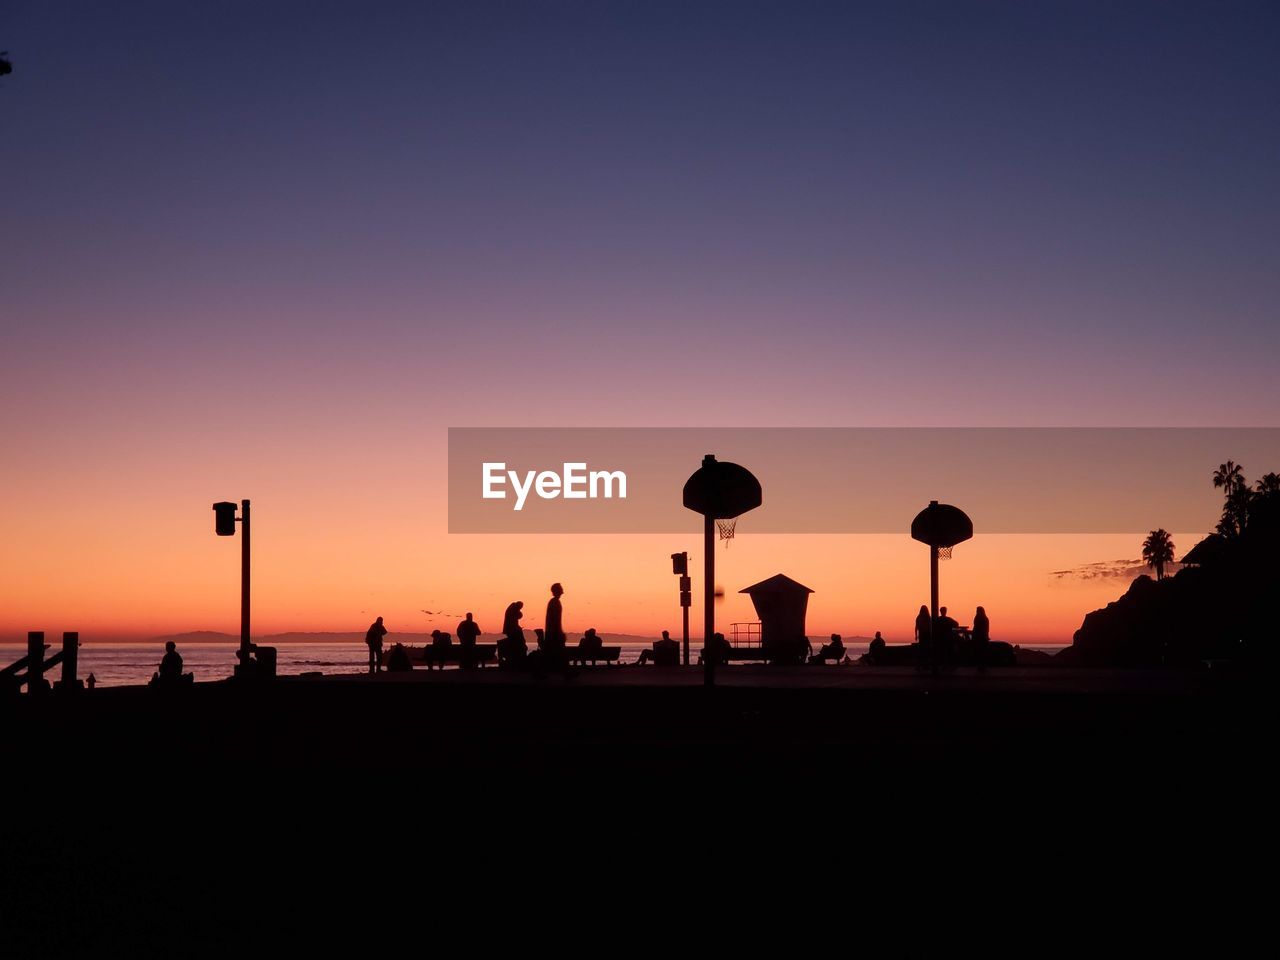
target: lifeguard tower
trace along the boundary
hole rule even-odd
[[[759,645],[767,653],[777,653],[769,659],[781,660],[790,658],[792,651],[802,659],[807,650],[805,642],[807,606],[809,595],[813,593],[812,589],[782,574],[778,574],[739,591],[750,596],[759,620]]]

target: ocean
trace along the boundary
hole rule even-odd
[[[146,684],[155,672],[164,652],[162,643],[98,643],[83,641],[79,653],[79,676],[85,680],[92,673],[98,686]],[[346,674],[364,672],[367,668],[367,649],[361,640],[343,642],[285,642],[276,644],[278,673],[295,675],[303,673]],[[177,649],[184,659],[184,671],[193,673],[197,682],[220,680],[231,676],[236,660],[236,644],[226,642],[180,643]],[[622,663],[634,663],[641,651],[650,647],[652,640],[632,637],[611,643],[606,635],[604,643],[622,647]],[[26,655],[25,645],[0,643],[0,666],[9,664]],[[855,659],[867,650],[867,642],[862,639],[846,641],[848,652]],[[700,638],[692,638],[691,643],[694,659],[701,644]],[[1053,652],[1061,647],[1028,645],[1032,648]],[[55,667],[48,678],[52,681],[60,676],[60,667]],[[59,641],[55,638],[50,654],[56,650]],[[485,636],[481,642],[493,642],[493,637]],[[822,639],[814,638],[815,649]],[[532,647],[533,638],[531,633],[528,638]]]

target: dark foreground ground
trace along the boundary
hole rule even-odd
[[[1227,897],[1238,920],[1217,932],[1218,943],[1240,931],[1251,860],[1264,860],[1274,836],[1274,707],[1269,685],[1228,672],[1154,673],[1031,669],[930,677],[905,670],[744,668],[722,670],[716,689],[704,689],[699,672],[600,668],[540,682],[496,673],[281,680],[259,689],[207,683],[171,696],[132,687],[0,706],[0,744],[6,764],[0,821],[2,940],[20,956],[90,949],[134,955],[223,952],[274,932],[298,939],[351,923],[394,932],[401,924],[460,926],[492,946],[513,935],[520,943],[574,929],[667,917],[711,918],[740,933],[766,918],[822,917],[821,926],[908,910],[912,938],[945,906],[971,901],[968,916],[1137,914],[1139,901],[1163,917],[1147,934],[1214,915],[1206,904]],[[1176,906],[1189,896],[1201,904],[1192,914]]]

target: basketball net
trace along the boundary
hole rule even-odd
[[[729,519],[719,519],[715,520],[718,531],[719,539],[724,541],[726,549],[729,547],[729,542],[734,538],[737,519],[736,517]]]
[[[940,546],[937,548],[938,552],[938,557],[940,560],[951,559],[953,546]]]

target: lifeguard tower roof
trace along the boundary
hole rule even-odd
[[[745,594],[766,593],[814,593],[812,589],[782,574],[778,574],[738,591]]]

